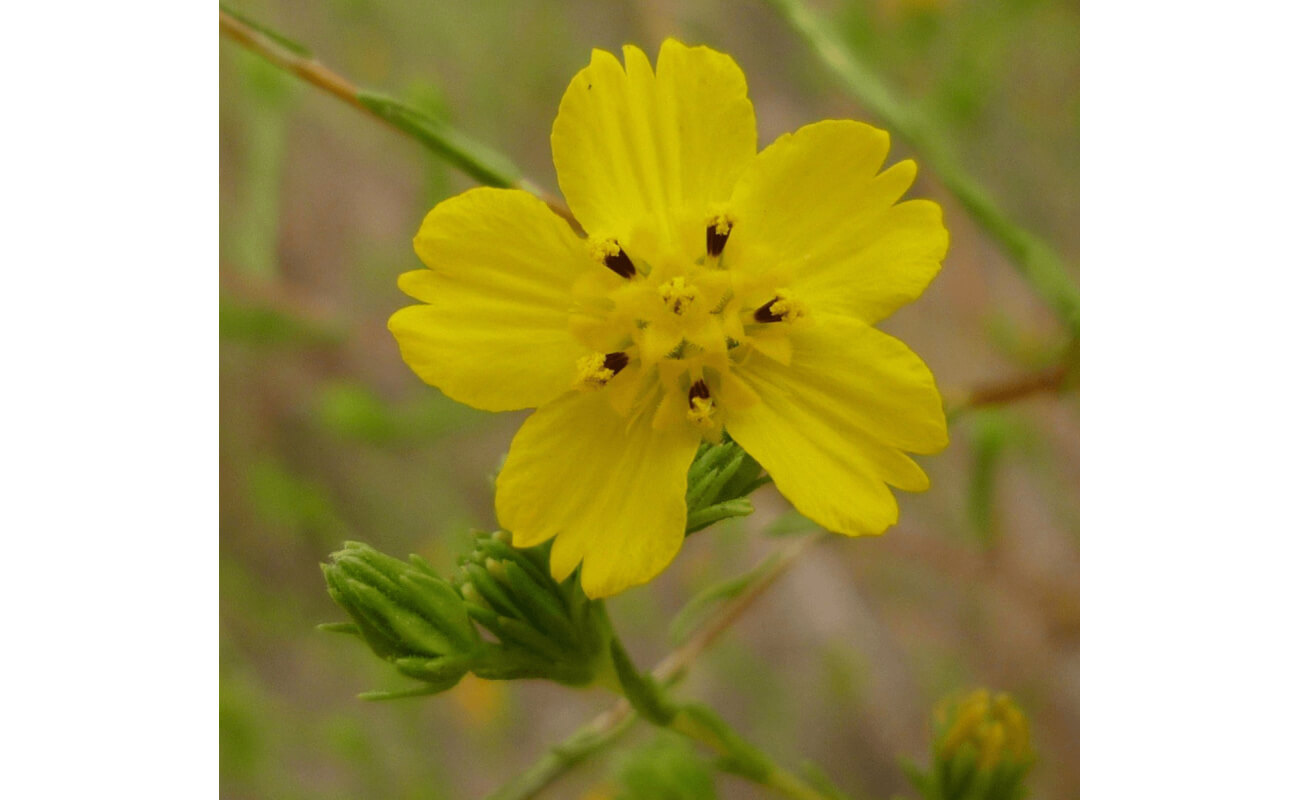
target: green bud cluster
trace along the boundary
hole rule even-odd
[[[360,542],[347,542],[344,549],[332,555],[332,564],[321,564],[330,596],[351,616],[353,622],[326,626],[330,630],[357,635],[380,657],[392,663],[400,672],[427,684],[420,693],[435,693],[452,687],[480,660],[484,645],[469,616],[463,600],[450,583],[416,555],[406,562],[387,556]]]
[[[462,557],[452,581],[464,599],[470,617],[497,640],[485,645],[487,656],[474,671],[482,677],[496,679],[543,678],[567,685],[587,685],[609,669],[610,627],[602,605],[588,599],[573,575],[560,584],[553,579],[548,567],[550,543],[524,550],[512,547],[508,531],[478,536],[472,551]]]
[[[452,687],[469,671],[485,679],[543,678],[578,687],[613,673],[609,658],[610,628],[602,606],[587,599],[575,578],[557,584],[546,566],[550,546],[522,550],[512,547],[508,533],[481,534],[450,580],[439,576],[423,559],[413,555],[405,562],[381,553],[362,543],[349,542],[322,567],[330,595],[353,621],[326,625],[324,629],[358,636],[379,656],[424,685],[412,691],[365,694],[366,699],[383,699],[441,692]]]
[[[688,472],[687,506],[689,512],[685,531],[688,535],[721,520],[746,515],[754,510],[747,496],[770,480],[760,476],[762,467],[736,443],[725,437],[720,444],[702,443]]]
[[[602,603],[587,599],[575,574],[562,582],[554,581],[549,568],[550,543],[527,549],[514,548],[508,531],[477,535],[472,550],[461,557],[450,580],[439,575],[418,555],[402,561],[352,541],[322,566],[330,595],[353,621],[326,625],[321,628],[359,636],[376,654],[424,685],[409,692],[371,693],[364,697],[379,699],[440,692],[452,687],[469,671],[485,679],[541,678],[576,687],[600,681],[614,686],[621,671],[611,651],[612,632]],[[702,444],[687,474],[688,534],[724,519],[749,514],[753,509],[747,495],[767,482],[758,463],[733,442],[724,438],[720,444]]]
[[[936,709],[936,731],[932,750],[933,764],[929,774],[913,770],[912,779],[928,800],[1019,800],[1027,792],[1023,781],[1034,761],[1027,723],[1023,714],[1008,694],[992,695],[986,690],[981,689],[959,698],[941,703]]]

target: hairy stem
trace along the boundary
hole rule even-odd
[[[899,101],[882,78],[855,56],[832,25],[808,8],[802,0],[767,0],[801,36],[827,68],[840,80],[855,98],[879,117],[883,124],[909,141],[928,168],[934,172],[972,216],[1002,248],[1032,287],[1045,300],[1068,329],[1077,331],[1079,316],[1079,292],[1062,259],[1046,242],[1018,225],[1007,216],[977,179],[962,166],[941,134],[930,121]]]

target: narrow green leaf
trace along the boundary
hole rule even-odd
[[[363,90],[358,92],[357,100],[380,117],[412,136],[441,157],[452,163],[471,177],[486,185],[500,187],[513,187],[519,182],[521,174],[519,169],[505,156],[473,140],[443,122],[433,119],[395,99]]]
[[[358,695],[358,699],[365,701],[384,701],[436,694],[446,690],[450,686],[439,686],[435,684],[424,684],[413,689],[394,691],[377,691],[365,692]]]
[[[675,644],[681,644],[706,620],[719,603],[739,595],[756,580],[767,575],[780,560],[780,555],[774,554],[766,559],[755,568],[739,576],[719,582],[707,588],[690,599],[681,609],[671,622],[669,628],[670,640]]]
[[[315,629],[326,632],[354,635],[360,637],[362,633],[355,623],[345,622],[334,622],[330,623],[322,623],[317,625]]]
[[[742,497],[692,512],[688,516],[686,526],[686,534],[691,534],[719,521],[734,517],[745,516],[753,512],[753,505],[748,498]]]
[[[639,672],[616,636],[610,643],[610,654],[619,680],[626,698],[634,709],[649,721],[660,726],[669,725],[677,711],[668,701],[662,690],[652,678]]]

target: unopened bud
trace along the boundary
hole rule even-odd
[[[933,766],[930,774],[918,775],[914,778],[927,797],[936,800],[1016,800],[1025,794],[1024,779],[1034,760],[1025,716],[1007,694],[993,695],[982,689],[939,704],[935,711],[936,724],[933,751]]]
[[[690,534],[718,521],[751,513],[754,509],[746,496],[767,482],[767,478],[760,478],[761,466],[732,440],[725,439],[719,444],[702,444],[688,472],[688,485],[686,497],[688,512],[686,533]]]
[[[604,617],[598,614],[573,577],[557,584],[548,568],[549,544],[522,550],[509,545],[510,537],[499,532],[477,537],[472,551],[461,558],[455,581],[468,604],[470,617],[499,640],[485,646],[485,660],[474,669],[480,677],[499,678],[540,677],[571,685],[585,685],[591,682],[607,658],[608,629]]]
[[[336,625],[327,629],[359,635],[377,655],[395,664],[404,673],[430,683],[430,691],[440,691],[456,684],[481,652],[482,642],[468,615],[463,598],[446,580],[437,576],[422,561],[403,562],[359,543],[347,543],[344,549],[331,555],[332,563],[321,565],[330,595],[353,620],[352,626]]]
[[[936,707],[935,766],[932,777],[942,800],[1014,800],[1024,794],[1023,778],[1034,763],[1034,754],[1030,745],[1030,730],[1022,712],[1008,694],[993,696],[984,688],[944,703]]]

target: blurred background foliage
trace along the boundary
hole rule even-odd
[[[455,404],[410,374],[385,328],[387,315],[409,302],[396,288],[396,275],[419,266],[409,242],[429,207],[473,184],[415,143],[224,41],[220,46],[221,784],[227,798],[459,798],[483,795],[611,702],[609,696],[532,682],[496,683],[469,677],[446,696],[376,705],[354,699],[360,691],[408,685],[361,646],[315,631],[315,623],[338,618],[317,565],[346,538],[360,538],[389,553],[416,552],[447,573],[476,528],[494,528],[490,478],[523,414],[487,415]],[[930,493],[902,496],[902,523],[879,540],[831,539],[807,554],[697,666],[681,691],[709,702],[740,730],[783,759],[815,758],[853,796],[913,795],[897,759],[927,754],[931,705],[963,687],[988,686],[1013,693],[1029,716],[1037,757],[1031,797],[1078,796],[1078,407],[1076,395],[1044,393],[1004,407],[975,409],[954,421],[950,449],[922,461],[934,480]],[[395,95],[510,155],[534,182],[554,190],[548,132],[564,87],[595,47],[613,50],[630,41],[653,53],[666,35],[730,52],[747,74],[763,143],[824,117],[874,119],[851,99],[775,12],[763,2],[415,0],[244,0],[233,7],[310,46],[322,61],[363,86]],[[833,0],[812,4],[831,18],[858,55],[936,122],[960,157],[1012,217],[1053,244],[1071,265],[1078,263],[1078,5],[1036,0]],[[1068,345],[1060,325],[922,163],[914,195],[940,200],[952,234],[951,254],[929,293],[883,325],[923,355],[950,396],[1050,366]],[[790,526],[785,502],[769,486],[755,495],[757,513],[693,536],[661,579],[613,599],[609,608],[634,657],[648,665],[674,646],[669,623],[688,598],[763,561]],[[751,786],[697,769],[691,752],[642,725],[627,740],[635,749],[587,763],[552,790],[551,797],[651,797],[662,763],[678,763],[699,782],[698,797],[748,797]],[[897,136],[890,161],[912,154]]]

